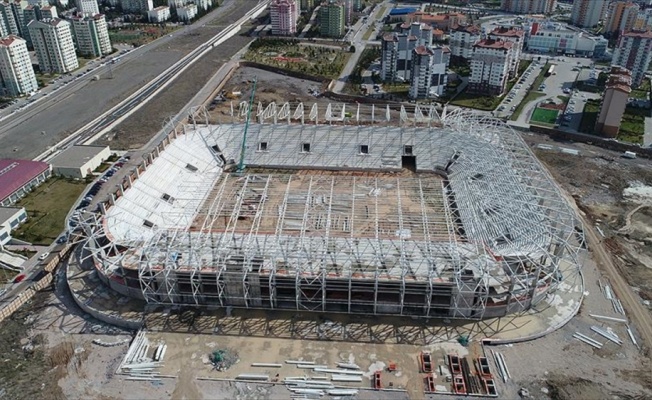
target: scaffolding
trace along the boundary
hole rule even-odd
[[[158,304],[301,310],[338,313],[481,319],[525,312],[565,287],[563,282],[580,274],[583,242],[581,224],[556,185],[519,136],[500,121],[463,111],[414,110],[414,119],[401,106],[400,125],[347,125],[344,116],[333,125],[305,124],[303,103],[292,114],[290,105],[259,107],[258,123],[248,125],[247,147],[242,147],[243,124],[194,125],[165,149],[143,174],[169,174],[158,168],[174,168],[182,176],[190,174],[185,183],[152,179],[147,187],[148,197],[163,201],[172,190],[187,201],[179,210],[169,205],[152,204],[146,211],[138,200],[137,182],[101,214],[86,215],[80,220],[90,257],[107,282],[123,287],[124,293]],[[241,172],[231,172],[240,153],[247,168]],[[345,115],[345,108],[327,107],[327,115]],[[308,119],[319,119],[314,105]],[[160,222],[143,227],[142,219]]]

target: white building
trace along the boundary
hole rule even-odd
[[[28,4],[20,1],[16,2],[10,2],[0,1],[0,36],[14,35],[22,37],[24,36],[24,23],[23,10]]]
[[[69,22],[59,19],[50,19],[39,21],[31,21],[28,25],[30,35],[39,63],[39,69],[41,73],[68,73],[78,68],[78,61],[76,56],[71,27]]]
[[[607,10],[608,2],[607,0],[574,0],[571,15],[571,22],[575,25],[580,27],[589,28],[596,26],[600,20],[604,18]]]
[[[75,145],[61,152],[49,161],[52,166],[53,174],[66,177],[78,179],[83,179],[99,167],[99,165],[111,156],[111,152],[109,146]]]
[[[162,22],[167,21],[170,17],[170,7],[166,6],[161,6],[154,8],[148,12],[148,18],[150,22]]]
[[[438,97],[444,94],[447,82],[447,78],[448,56],[445,48],[439,47],[434,48],[423,46],[418,46],[413,51],[410,82],[409,97],[413,99],[420,99]]]
[[[551,14],[555,10],[556,4],[556,0],[501,0],[501,10],[518,14]]]
[[[97,0],[76,0],[77,11],[85,15],[95,15],[100,13],[98,4]]]
[[[26,41],[18,36],[12,35],[0,39],[0,90],[3,96],[9,96],[13,97],[28,94],[37,90],[38,86],[27,48]]]
[[[529,37],[526,44],[526,48],[530,51],[541,53],[576,55],[598,58],[605,56],[607,49],[608,41],[601,36],[592,36],[576,28],[570,27],[564,24],[549,22],[540,23],[536,22],[531,25]]]
[[[501,95],[504,93],[509,76],[510,64],[513,57],[512,53],[513,51],[514,43],[508,41],[489,39],[485,39],[480,41],[473,46],[473,54],[471,60],[471,73],[468,83],[468,90],[471,92],[495,95]]]
[[[473,45],[481,39],[481,31],[480,27],[471,25],[458,25],[457,27],[451,30],[450,37],[450,46],[451,56],[460,57],[466,59],[470,59],[473,51]]]
[[[27,220],[27,215],[24,207],[0,207],[0,248],[11,240],[11,232],[16,229],[19,225]]]
[[[522,29],[501,27],[498,27],[488,34],[488,39],[508,41],[514,44],[512,49],[509,70],[509,75],[511,79],[516,76],[519,67],[521,54],[523,49],[525,33]]]
[[[196,17],[198,12],[198,9],[196,4],[189,4],[182,7],[178,8],[177,9],[177,13],[179,20],[184,21],[190,21]]]
[[[203,10],[208,10],[211,6],[212,8],[212,0],[192,0],[192,2],[198,6],[198,9]]]
[[[382,44],[381,69],[381,78],[385,81],[396,81],[409,82],[411,71],[411,64],[413,51],[416,47],[421,46],[432,47],[433,38],[432,33],[432,28],[425,24],[414,22],[413,24],[405,23],[400,26],[400,33],[388,33],[383,37]]]
[[[270,6],[270,11],[272,30],[272,35],[294,35],[296,32],[296,28],[299,9],[296,0],[272,0]]]
[[[186,4],[186,1],[184,0],[168,0],[168,6],[172,9],[174,9],[182,7]]]
[[[614,53],[612,61],[612,65],[623,67],[631,71],[632,79],[632,86],[636,87],[640,85],[652,60],[652,31],[644,32],[631,32],[621,35]]]
[[[97,14],[93,16],[77,17],[72,17],[72,24],[78,52],[83,56],[98,57],[112,53],[112,48],[105,16],[101,14]]]

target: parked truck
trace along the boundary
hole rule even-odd
[[[637,154],[634,152],[629,151],[625,151],[623,155],[624,158],[632,159],[636,159],[637,158]]]

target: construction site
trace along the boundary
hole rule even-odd
[[[80,217],[87,255],[112,289],[154,304],[257,308],[355,314],[480,319],[525,312],[564,289],[563,281],[577,279],[584,256],[582,226],[550,177],[540,167],[519,136],[496,121],[457,111],[441,117],[433,108],[413,117],[413,126],[347,126],[344,122],[345,109],[326,109],[326,123],[289,123],[289,107],[272,105],[256,113],[258,124],[188,125],[160,151],[154,152],[146,169],[101,208],[103,212]],[[299,106],[293,119],[301,119]]]

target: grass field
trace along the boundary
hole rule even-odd
[[[554,125],[556,121],[559,111],[550,109],[541,108],[537,107],[534,111],[530,120],[530,123],[541,123],[549,125]]]
[[[518,120],[519,117],[522,112],[524,107],[532,101],[546,96],[545,93],[533,91],[530,91],[517,107],[514,112],[510,118],[510,120],[514,121]]]
[[[649,110],[630,107],[627,107],[622,119],[617,139],[623,141],[638,144],[643,144],[644,126],[644,120],[646,115],[649,115]]]
[[[20,201],[17,205],[26,209],[28,216],[27,222],[19,227],[11,236],[35,244],[48,245],[52,243],[63,230],[65,218],[72,205],[86,187],[85,183],[71,181],[59,178],[51,178]]]

